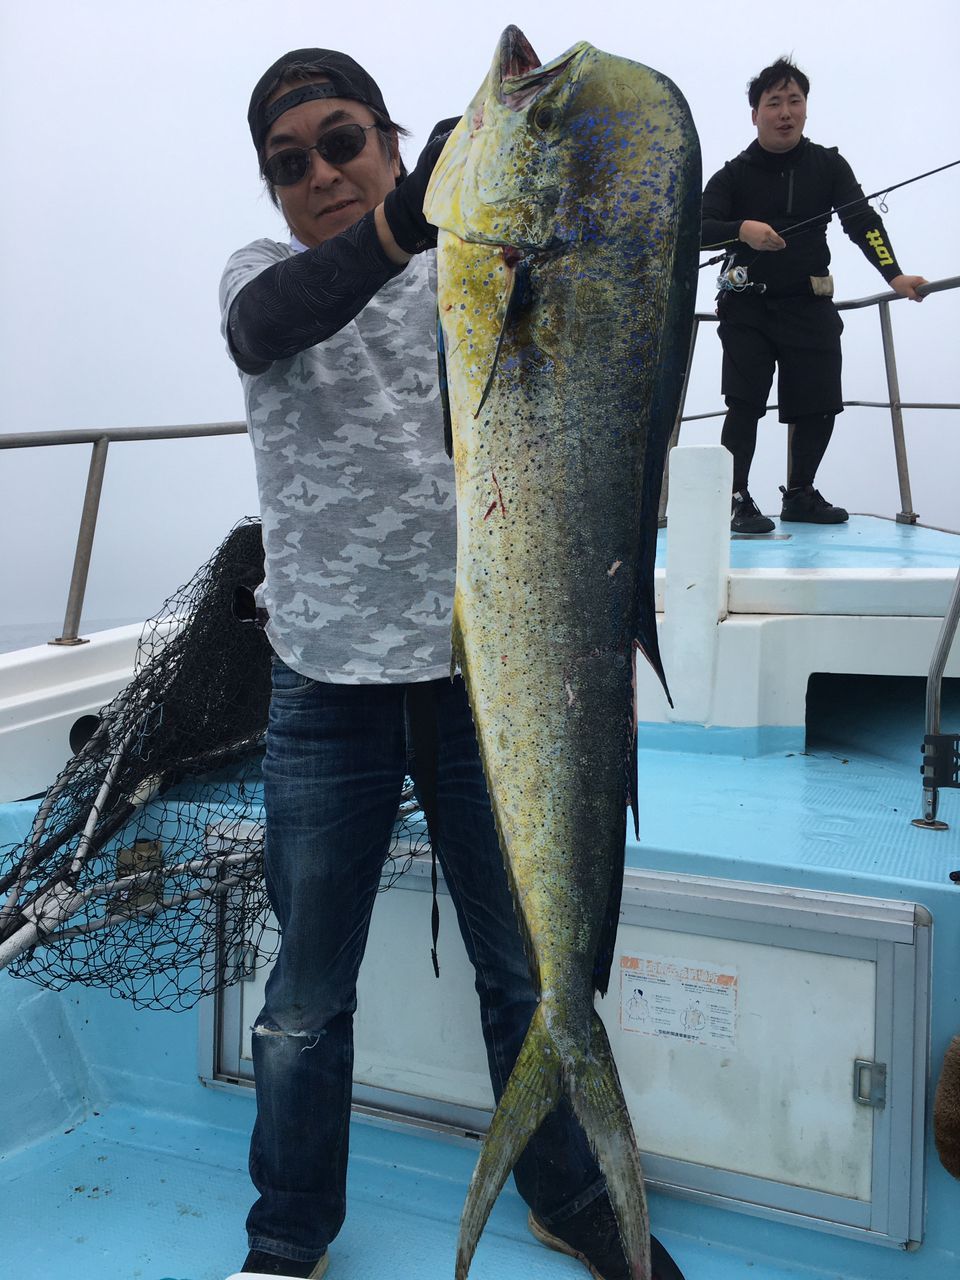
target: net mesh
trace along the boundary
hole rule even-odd
[[[260,627],[237,620],[235,603],[238,587],[249,592],[264,576],[260,521],[246,520],[235,527],[210,559],[143,627],[131,682],[99,713],[90,737],[66,765],[44,797],[26,840],[0,849],[0,967],[43,986],[59,990],[73,982],[102,987],[142,1008],[185,1009],[274,957],[279,940],[264,888],[261,764],[270,690],[270,646]],[[408,778],[380,885],[388,888],[428,845],[421,813]]]

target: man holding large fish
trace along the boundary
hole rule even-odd
[[[248,118],[263,176],[292,233],[289,244],[260,239],[231,257],[221,284],[224,335],[242,377],[262,508],[267,575],[257,602],[276,656],[264,775],[267,883],[283,938],[253,1035],[258,1107],[250,1171],[260,1195],[248,1217],[248,1272],[320,1277],[344,1215],[356,979],[405,771],[413,771],[475,974],[497,1112],[465,1208],[457,1275],[464,1275],[490,1206],[512,1167],[538,1239],[581,1260],[598,1280],[677,1280],[678,1268],[649,1234],[637,1150],[592,996],[607,980],[619,900],[632,745],[631,678],[634,640],[657,659],[651,600],[653,516],[685,315],[676,210],[687,201],[676,90],[656,74],[581,46],[543,71],[528,44],[514,28],[504,33],[489,81],[516,121],[540,121],[533,149],[522,125],[508,144],[492,109],[486,131],[473,106],[448,143],[452,163],[464,162],[464,196],[510,172],[510,227],[476,227],[475,205],[452,213],[451,160],[440,170],[424,217],[426,187],[454,120],[438,126],[409,176],[399,158],[398,131],[371,76],[344,53],[299,49],[275,62],[254,89]],[[436,368],[435,223],[483,244],[462,300],[442,286],[460,505],[455,651],[469,681],[473,719],[461,676],[450,679],[456,516]],[[642,334],[629,307],[620,337],[611,331],[610,253],[627,228],[644,242],[626,268],[649,298]],[[594,359],[608,371],[571,388],[559,281],[576,274],[579,324],[603,337]],[[594,528],[591,488],[557,489],[572,466],[594,470],[612,517]],[[518,454],[494,437],[470,442],[466,416],[484,403],[496,431],[525,439]],[[552,143],[582,160],[538,171],[534,156],[552,110]],[[594,90],[605,75],[621,111],[620,137],[610,137],[609,99]],[[504,869],[472,720],[477,722],[510,880]],[[548,405],[530,374],[550,365],[558,392]],[[645,139],[620,147],[639,109],[645,112]],[[640,183],[618,184],[618,167],[627,151]],[[649,189],[659,210],[654,220],[633,215]],[[575,573],[561,581],[550,556],[568,556]],[[577,253],[588,239],[605,245],[605,260]],[[518,217],[523,180],[538,212]],[[480,138],[486,164],[471,161],[469,138]],[[606,121],[585,129],[583,110]],[[606,593],[593,589],[601,560]],[[519,403],[540,397],[533,417]],[[616,210],[616,237],[603,229]]]

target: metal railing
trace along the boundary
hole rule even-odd
[[[92,449],[62,632],[51,644],[76,645],[86,643],[79,630],[108,453],[110,443],[210,437],[247,433],[244,421],[171,426],[0,434],[0,449],[11,449],[90,444]],[[902,414],[903,409],[960,409],[960,403],[907,402],[901,401],[893,335],[889,312],[890,303],[900,300],[897,294],[890,292],[837,303],[838,311],[878,306],[888,395],[888,401],[843,401],[845,407],[889,408],[891,417],[901,502],[897,523],[916,524],[918,517],[913,511]],[[926,702],[926,739],[940,739],[940,696],[944,667],[960,623],[960,572],[934,652],[928,676]],[[684,410],[700,323],[718,321],[712,313],[696,313],[678,411],[668,448],[660,506],[661,524],[666,510],[669,480],[669,453],[678,441],[682,423],[723,416],[726,410],[684,416]],[[938,786],[960,785],[956,782],[933,783],[933,765],[924,765],[923,817],[914,824],[932,829],[943,829],[946,825],[936,820]],[[922,285],[918,291],[923,296],[960,287],[960,275]],[[939,764],[937,778],[945,776]]]
[[[79,631],[109,445],[113,443],[245,434],[247,425],[241,421],[154,427],[0,434],[0,450],[90,443],[92,450],[62,632],[51,644],[74,645],[84,643]],[[844,401],[844,406],[888,408],[891,416],[902,510],[895,516],[899,523],[916,524],[918,517],[913,511],[902,415],[902,409],[960,409],[960,403],[901,402],[889,306],[900,297],[891,292],[837,303],[838,311],[878,306],[889,400],[885,401]],[[660,519],[663,524],[669,488],[669,452],[678,441],[682,423],[723,416],[726,410],[684,416],[684,411],[700,323],[718,321],[712,313],[696,313],[676,422],[670,439],[660,501]],[[925,284],[918,290],[923,296],[960,287],[960,275]]]
[[[78,635],[90,564],[109,444],[117,442],[206,437],[247,433],[244,421],[145,428],[124,428],[87,431],[56,431],[0,435],[0,449],[93,444],[85,491],[63,626],[61,635],[48,643],[59,645],[79,645],[87,642]]]
[[[893,334],[890,318],[890,304],[901,300],[899,295],[891,291],[859,299],[837,302],[838,311],[858,310],[873,306],[878,308],[888,395],[887,401],[843,400],[844,407],[886,408],[890,411],[899,488],[901,508],[896,517],[897,523],[916,524],[919,517],[913,510],[902,414],[902,409],[960,409],[960,403],[902,402],[900,394]],[[664,523],[669,487],[669,453],[679,440],[682,423],[725,416],[726,409],[691,415],[683,415],[700,325],[704,322],[717,323],[719,318],[713,313],[698,312],[695,316],[678,414],[669,443],[660,501],[659,514],[660,524]],[[923,296],[960,287],[960,275],[925,284],[916,291]],[[789,438],[788,434],[788,468],[789,464]]]
[[[0,449],[92,444],[92,450],[62,632],[51,644],[72,645],[84,643],[79,631],[109,445],[120,442],[203,437],[246,433],[246,425],[242,421],[145,428],[125,428],[82,431],[54,431],[0,435]],[[885,401],[844,401],[845,406],[889,408],[891,417],[902,508],[895,518],[900,523],[916,524],[918,517],[913,511],[902,416],[902,409],[960,409],[960,404],[901,402],[889,305],[900,298],[893,292],[837,303],[838,311],[878,306],[889,400]],[[682,423],[725,415],[725,410],[686,416],[684,411],[700,323],[718,321],[712,313],[696,313],[676,422],[670,439],[660,501],[660,519],[663,524],[669,488],[669,452],[678,441]],[[925,284],[918,290],[923,296],[960,287],[960,275]]]
[[[960,576],[959,572],[935,648],[927,678],[922,804],[923,816],[912,821],[920,828],[943,830],[948,826],[937,818],[939,788],[960,786],[957,760],[960,755],[960,739],[940,732],[940,710],[943,672],[960,623]],[[844,407],[886,408],[890,411],[901,506],[895,518],[898,523],[916,524],[919,518],[913,510],[902,410],[907,409],[960,409],[960,403],[906,402],[901,400],[889,304],[901,300],[898,294],[891,292],[836,303],[838,311],[858,310],[873,306],[878,307],[888,397],[886,401],[843,400]],[[683,415],[699,330],[701,322],[719,322],[715,314],[698,312],[695,316],[677,416],[668,446],[659,510],[660,525],[664,525],[669,488],[669,453],[678,442],[682,423],[725,416],[725,409],[702,414]],[[916,291],[923,296],[960,287],[960,275],[925,284]],[[789,469],[791,425],[788,429],[787,452]]]

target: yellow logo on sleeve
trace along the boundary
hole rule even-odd
[[[892,265],[894,260],[890,251],[885,244],[881,234],[877,229],[867,233],[866,240],[876,252],[879,264],[883,266]]]

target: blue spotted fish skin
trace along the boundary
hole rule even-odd
[[[700,181],[699,144],[684,98],[668,79],[649,69],[581,43],[543,67],[520,32],[510,27],[503,35],[490,73],[447,144],[427,193],[426,216],[439,227],[438,291],[456,471],[458,556],[453,628],[453,651],[465,675],[507,870],[540,997],[538,1011],[487,1138],[463,1213],[457,1275],[464,1276],[489,1208],[526,1140],[565,1093],[599,1156],[634,1278],[649,1277],[649,1238],[639,1154],[594,996],[606,990],[615,942],[635,746],[633,662],[638,643],[659,671],[653,596],[657,506],[666,444],[675,417],[690,336],[696,289]]]

